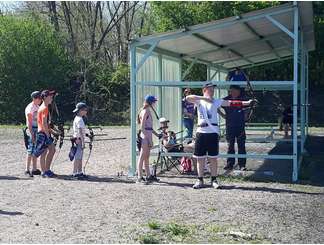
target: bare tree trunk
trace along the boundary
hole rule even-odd
[[[59,32],[59,24],[58,19],[56,6],[56,2],[54,1],[48,1],[48,6],[50,15],[51,23],[53,24],[56,31]]]
[[[74,58],[77,52],[77,47],[75,37],[73,30],[73,28],[71,20],[71,12],[69,7],[68,6],[64,0],[62,3],[62,6],[63,10],[66,26],[67,24],[68,31],[70,35],[71,41],[71,47],[73,56]]]

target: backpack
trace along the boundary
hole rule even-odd
[[[188,173],[192,171],[192,160],[190,158],[186,157],[182,157],[180,163],[180,164],[182,168],[182,173]]]

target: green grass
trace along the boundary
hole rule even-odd
[[[208,210],[210,212],[216,212],[217,210],[217,209],[213,207],[209,207]]]
[[[170,224],[166,224],[161,231],[169,233],[173,236],[184,236],[189,233],[189,229],[184,225],[175,223],[168,223]]]
[[[168,243],[186,243],[190,244],[199,243],[227,243],[231,244],[240,243],[248,243],[252,244],[261,243],[270,243],[270,242],[256,235],[251,234],[251,236],[241,237],[236,237],[229,233],[232,229],[237,230],[236,227],[230,225],[216,224],[217,223],[199,225],[195,224],[187,224],[179,222],[174,221],[166,223],[161,223],[156,220],[152,220],[143,226],[147,228],[140,231],[140,235],[135,240],[140,243],[145,244]],[[137,233],[135,230],[131,233]]]
[[[151,234],[143,234],[145,235],[141,235],[138,240],[139,240],[140,243],[145,244],[159,244],[160,242],[159,240],[155,235]]]
[[[152,220],[153,221],[149,221],[147,225],[148,225],[148,227],[152,230],[156,230],[160,229],[161,225],[156,221]]]
[[[0,129],[22,129],[22,128],[26,126],[21,124],[22,125],[14,125],[0,124]]]

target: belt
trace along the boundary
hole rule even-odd
[[[210,124],[204,123],[196,126],[201,127],[208,127],[209,125]],[[215,126],[219,126],[218,125],[217,123],[211,123],[211,125]]]
[[[145,130],[154,130],[151,128],[145,128]]]

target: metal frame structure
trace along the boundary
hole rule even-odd
[[[131,99],[131,161],[129,174],[134,176],[136,167],[136,126],[137,110],[136,106],[137,94],[137,86],[166,87],[172,87],[179,90],[181,96],[181,88],[188,87],[201,87],[206,81],[183,81],[193,66],[197,63],[205,64],[207,67],[207,81],[210,81],[221,89],[226,89],[232,84],[237,84],[242,85],[242,82],[236,82],[220,81],[220,74],[230,71],[219,62],[210,62],[196,57],[195,54],[185,55],[169,51],[158,47],[160,42],[188,36],[192,36],[211,45],[215,46],[216,51],[226,49],[235,54],[237,60],[241,60],[248,63],[247,65],[242,65],[241,68],[249,68],[289,59],[293,60],[293,81],[251,81],[251,85],[257,90],[269,89],[274,90],[284,90],[293,92],[292,104],[293,106],[293,128],[292,132],[293,154],[289,155],[248,154],[220,154],[219,158],[226,158],[230,157],[241,158],[266,159],[288,159],[292,160],[293,171],[292,172],[292,182],[298,181],[298,171],[302,155],[305,151],[304,147],[306,137],[308,133],[308,90],[309,86],[308,75],[308,54],[309,50],[304,43],[304,32],[301,25],[301,19],[300,14],[301,8],[297,2],[295,2],[270,12],[253,14],[246,17],[236,17],[219,23],[204,25],[200,25],[173,32],[134,39],[130,44],[130,57],[131,77],[130,81]],[[279,57],[276,53],[268,39],[259,35],[260,42],[265,42],[269,48],[278,58],[260,62],[254,62],[250,60],[253,55],[245,56],[234,50],[232,46],[221,45],[203,37],[201,33],[218,29],[225,29],[233,25],[242,24],[246,26],[247,30],[258,36],[257,32],[247,24],[248,21],[266,19],[293,41],[292,50],[292,55],[285,57]],[[162,55],[174,58],[181,64],[184,59],[192,61],[188,68],[180,77],[179,81],[162,81],[162,70],[160,66],[159,71],[159,81],[137,81],[137,74],[138,72],[153,52],[158,54],[160,58]],[[293,30],[291,30],[274,18],[275,16],[284,13],[293,13]],[[139,49],[146,51],[144,55],[138,63],[136,56]],[[165,153],[166,155],[179,156],[188,156],[188,153]],[[161,117],[161,109],[158,107],[158,112]],[[218,74],[218,81],[213,80]],[[216,97],[220,92],[216,91]],[[298,147],[298,141],[300,141],[300,147]],[[182,122],[181,117],[178,122]],[[300,124],[300,130],[297,129]],[[160,92],[158,96],[162,96]]]

